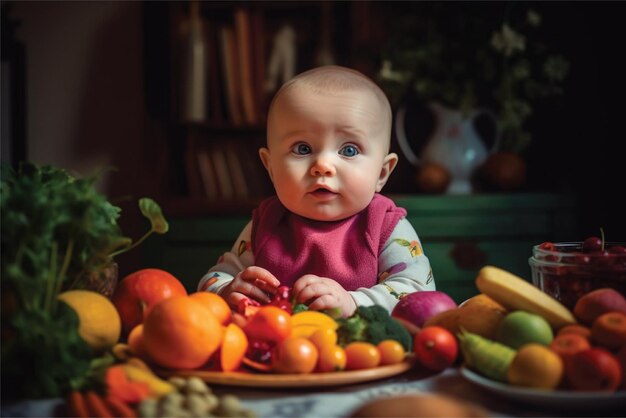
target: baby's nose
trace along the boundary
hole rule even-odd
[[[323,155],[321,155],[316,158],[311,168],[311,174],[314,176],[333,176],[335,173],[335,167],[330,158]]]

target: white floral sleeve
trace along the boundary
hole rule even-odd
[[[218,260],[216,265],[210,268],[200,281],[198,285],[198,291],[207,291],[219,294],[220,290],[229,283],[236,275],[247,267],[254,265],[254,257],[251,250],[251,239],[252,221],[250,221],[241,232],[230,251],[223,254]]]
[[[416,291],[435,290],[435,282],[428,258],[423,251],[421,243],[415,230],[407,219],[403,218],[399,221],[390,237],[385,244],[378,260],[378,284],[370,288],[360,288],[350,293],[358,306],[381,305],[391,312],[402,295]]]

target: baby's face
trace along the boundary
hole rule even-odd
[[[381,190],[397,161],[396,154],[388,154],[389,140],[389,125],[386,110],[370,92],[358,91],[340,91],[329,94],[313,92],[309,87],[300,86],[281,94],[274,104],[268,122],[268,148],[261,149],[260,155],[271,177],[278,196],[287,209],[301,216],[315,220],[330,221],[344,219],[361,211],[369,204],[375,193]]]

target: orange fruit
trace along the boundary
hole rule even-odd
[[[220,296],[214,293],[208,292],[194,292],[188,296],[202,303],[209,308],[214,315],[222,325],[226,325],[230,323],[232,318],[232,310],[226,301]]]
[[[150,359],[161,366],[173,369],[192,369],[202,366],[220,346],[223,339],[224,329],[207,306],[188,296],[180,296],[166,299],[154,306],[144,321],[143,340]]]
[[[381,354],[376,346],[367,342],[352,342],[345,347],[346,359],[346,369],[348,370],[367,369],[376,367],[380,364],[381,358]]]
[[[332,346],[324,346],[319,352],[319,356],[316,371],[321,372],[331,372],[345,370],[347,360],[345,350],[340,346],[334,345]]]
[[[590,348],[590,343],[586,338],[579,334],[571,332],[573,333],[565,333],[556,336],[550,344],[549,347],[561,357],[564,362],[568,362],[576,353]]]
[[[248,348],[248,340],[246,335],[238,325],[231,323],[226,326],[223,341],[220,350],[220,363],[223,371],[231,371],[235,370],[239,367]]]
[[[147,351],[143,339],[143,332],[144,326],[143,324],[139,324],[132,329],[128,336],[127,341],[131,352],[136,356],[144,359],[148,359]]]
[[[275,349],[272,358],[272,370],[279,373],[309,373],[313,371],[317,363],[319,353],[314,344],[307,339],[302,337],[290,338],[283,341],[278,344]]]
[[[398,341],[394,340],[383,340],[376,346],[380,353],[380,364],[385,365],[394,364],[402,362],[406,356],[406,352],[403,347]]]
[[[507,380],[512,385],[551,390],[556,388],[560,383],[564,373],[564,365],[560,356],[552,350],[544,345],[537,343],[530,343],[523,346],[518,350],[507,371]]]
[[[244,330],[249,339],[266,341],[279,342],[284,340],[289,337],[292,329],[291,315],[284,310],[275,306],[267,305],[259,308],[257,312],[247,321]]]

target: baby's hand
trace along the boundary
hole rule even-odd
[[[314,275],[308,274],[298,279],[293,286],[293,293],[297,302],[302,303],[307,303],[310,310],[319,310],[335,308],[340,308],[344,317],[352,315],[356,309],[356,304],[354,300],[346,290],[335,280]]]
[[[220,291],[220,295],[234,308],[236,308],[240,300],[250,298],[255,300],[262,304],[266,304],[270,302],[270,298],[267,293],[274,294],[280,283],[275,276],[265,269],[255,266],[251,266],[238,273],[232,281]]]

